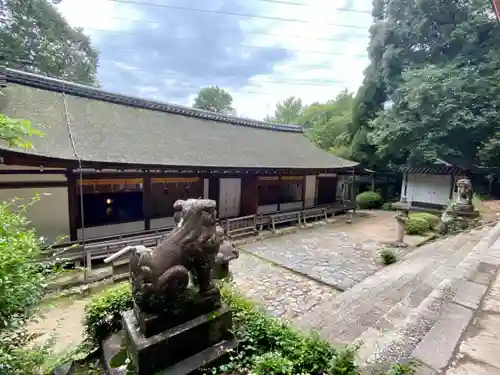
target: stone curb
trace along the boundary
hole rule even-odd
[[[500,236],[500,223],[497,223],[474,247],[470,254],[460,263],[450,277],[444,280],[419,307],[422,316],[435,321],[431,328],[426,334],[412,353],[411,357],[433,369],[437,374],[444,370],[450,363],[454,354],[459,346],[465,331],[476,315],[496,273],[490,274],[487,285],[478,284],[472,280],[475,274],[481,266],[482,260],[487,260],[490,248]],[[496,267],[500,258],[496,257]]]

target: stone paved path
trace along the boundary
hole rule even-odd
[[[327,224],[279,237],[271,238],[264,241],[240,246],[242,250],[258,256],[289,269],[308,276],[343,291],[350,288],[382,268],[378,261],[378,250],[385,246],[381,242],[395,240],[391,236],[394,224],[393,213],[380,212],[376,217],[366,218],[359,218],[352,224],[339,223]],[[398,249],[401,256],[410,249]]]
[[[308,278],[264,261],[252,255],[241,253],[240,258],[232,262],[231,267],[234,282],[240,291],[247,297],[263,305],[270,314],[279,317],[289,320],[296,318],[328,299],[335,297],[340,293],[333,288],[319,283]]]

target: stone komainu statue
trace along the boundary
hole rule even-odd
[[[458,196],[457,203],[461,204],[470,205],[472,204],[473,194],[473,188],[471,183],[469,179],[465,178],[457,181],[457,190]]]
[[[152,250],[143,248],[132,250],[130,268],[133,295],[135,302],[140,309],[147,312],[157,313],[175,304],[181,295],[187,290],[191,274],[193,280],[195,280],[199,288],[199,294],[203,296],[213,295],[220,299],[219,293],[212,281],[211,272],[222,241],[222,237],[216,226],[216,204],[214,200],[196,199],[189,199],[185,201],[180,200],[174,203],[176,227],[158,246]]]

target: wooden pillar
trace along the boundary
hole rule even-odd
[[[152,206],[153,202],[152,201],[152,182],[151,175],[146,175],[143,179],[143,204],[144,226],[144,230],[150,230],[151,228]]]
[[[218,211],[219,210],[220,202],[219,203],[220,197],[219,198],[220,192],[220,187],[219,178],[217,177],[211,176],[209,179],[209,194],[208,192],[209,199],[216,201],[217,207]]]
[[[351,202],[353,205],[353,213],[357,212],[356,211],[356,197],[355,186],[356,178],[355,171],[353,168],[352,172],[352,176],[351,195]]]
[[[78,209],[77,190],[76,177],[70,168],[67,170],[66,176],[68,184],[68,204],[69,226],[69,231],[70,241],[77,241],[77,215]]]
[[[452,200],[453,198],[454,189],[455,183],[455,171],[452,171],[451,176],[451,183],[449,195],[449,199]]]
[[[407,194],[408,180],[408,172],[405,172],[404,175],[404,197],[407,198]]]
[[[306,185],[307,175],[304,175],[303,178],[302,189],[301,196],[302,204],[302,208],[305,208],[305,203]]]
[[[280,198],[277,207],[278,213],[281,209],[282,193],[283,190],[282,185],[282,175],[278,176],[278,184],[280,191]]]
[[[319,175],[316,175],[315,191],[314,196],[314,205],[315,207],[318,203],[318,192],[320,180]]]

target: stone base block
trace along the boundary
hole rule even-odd
[[[143,334],[147,338],[153,336],[173,327],[176,326],[200,316],[217,310],[221,305],[218,295],[214,298],[211,294],[203,297],[201,296],[189,301],[189,303],[184,303],[181,308],[172,308],[160,314],[147,313],[141,310],[138,306],[134,304],[134,314]]]
[[[232,323],[232,313],[228,307],[223,306],[215,310],[173,327],[147,338],[142,332],[135,314],[133,310],[123,313],[123,323],[128,353],[134,365],[137,375],[153,375],[161,371],[166,371],[171,367],[188,358],[201,353],[210,348],[216,348],[217,344],[226,341],[230,341],[232,337],[230,331]]]
[[[200,374],[199,369],[217,365],[218,361],[223,361],[228,352],[237,348],[237,343],[235,339],[225,340],[210,347],[196,354],[181,361],[176,364],[154,375],[189,375]]]

